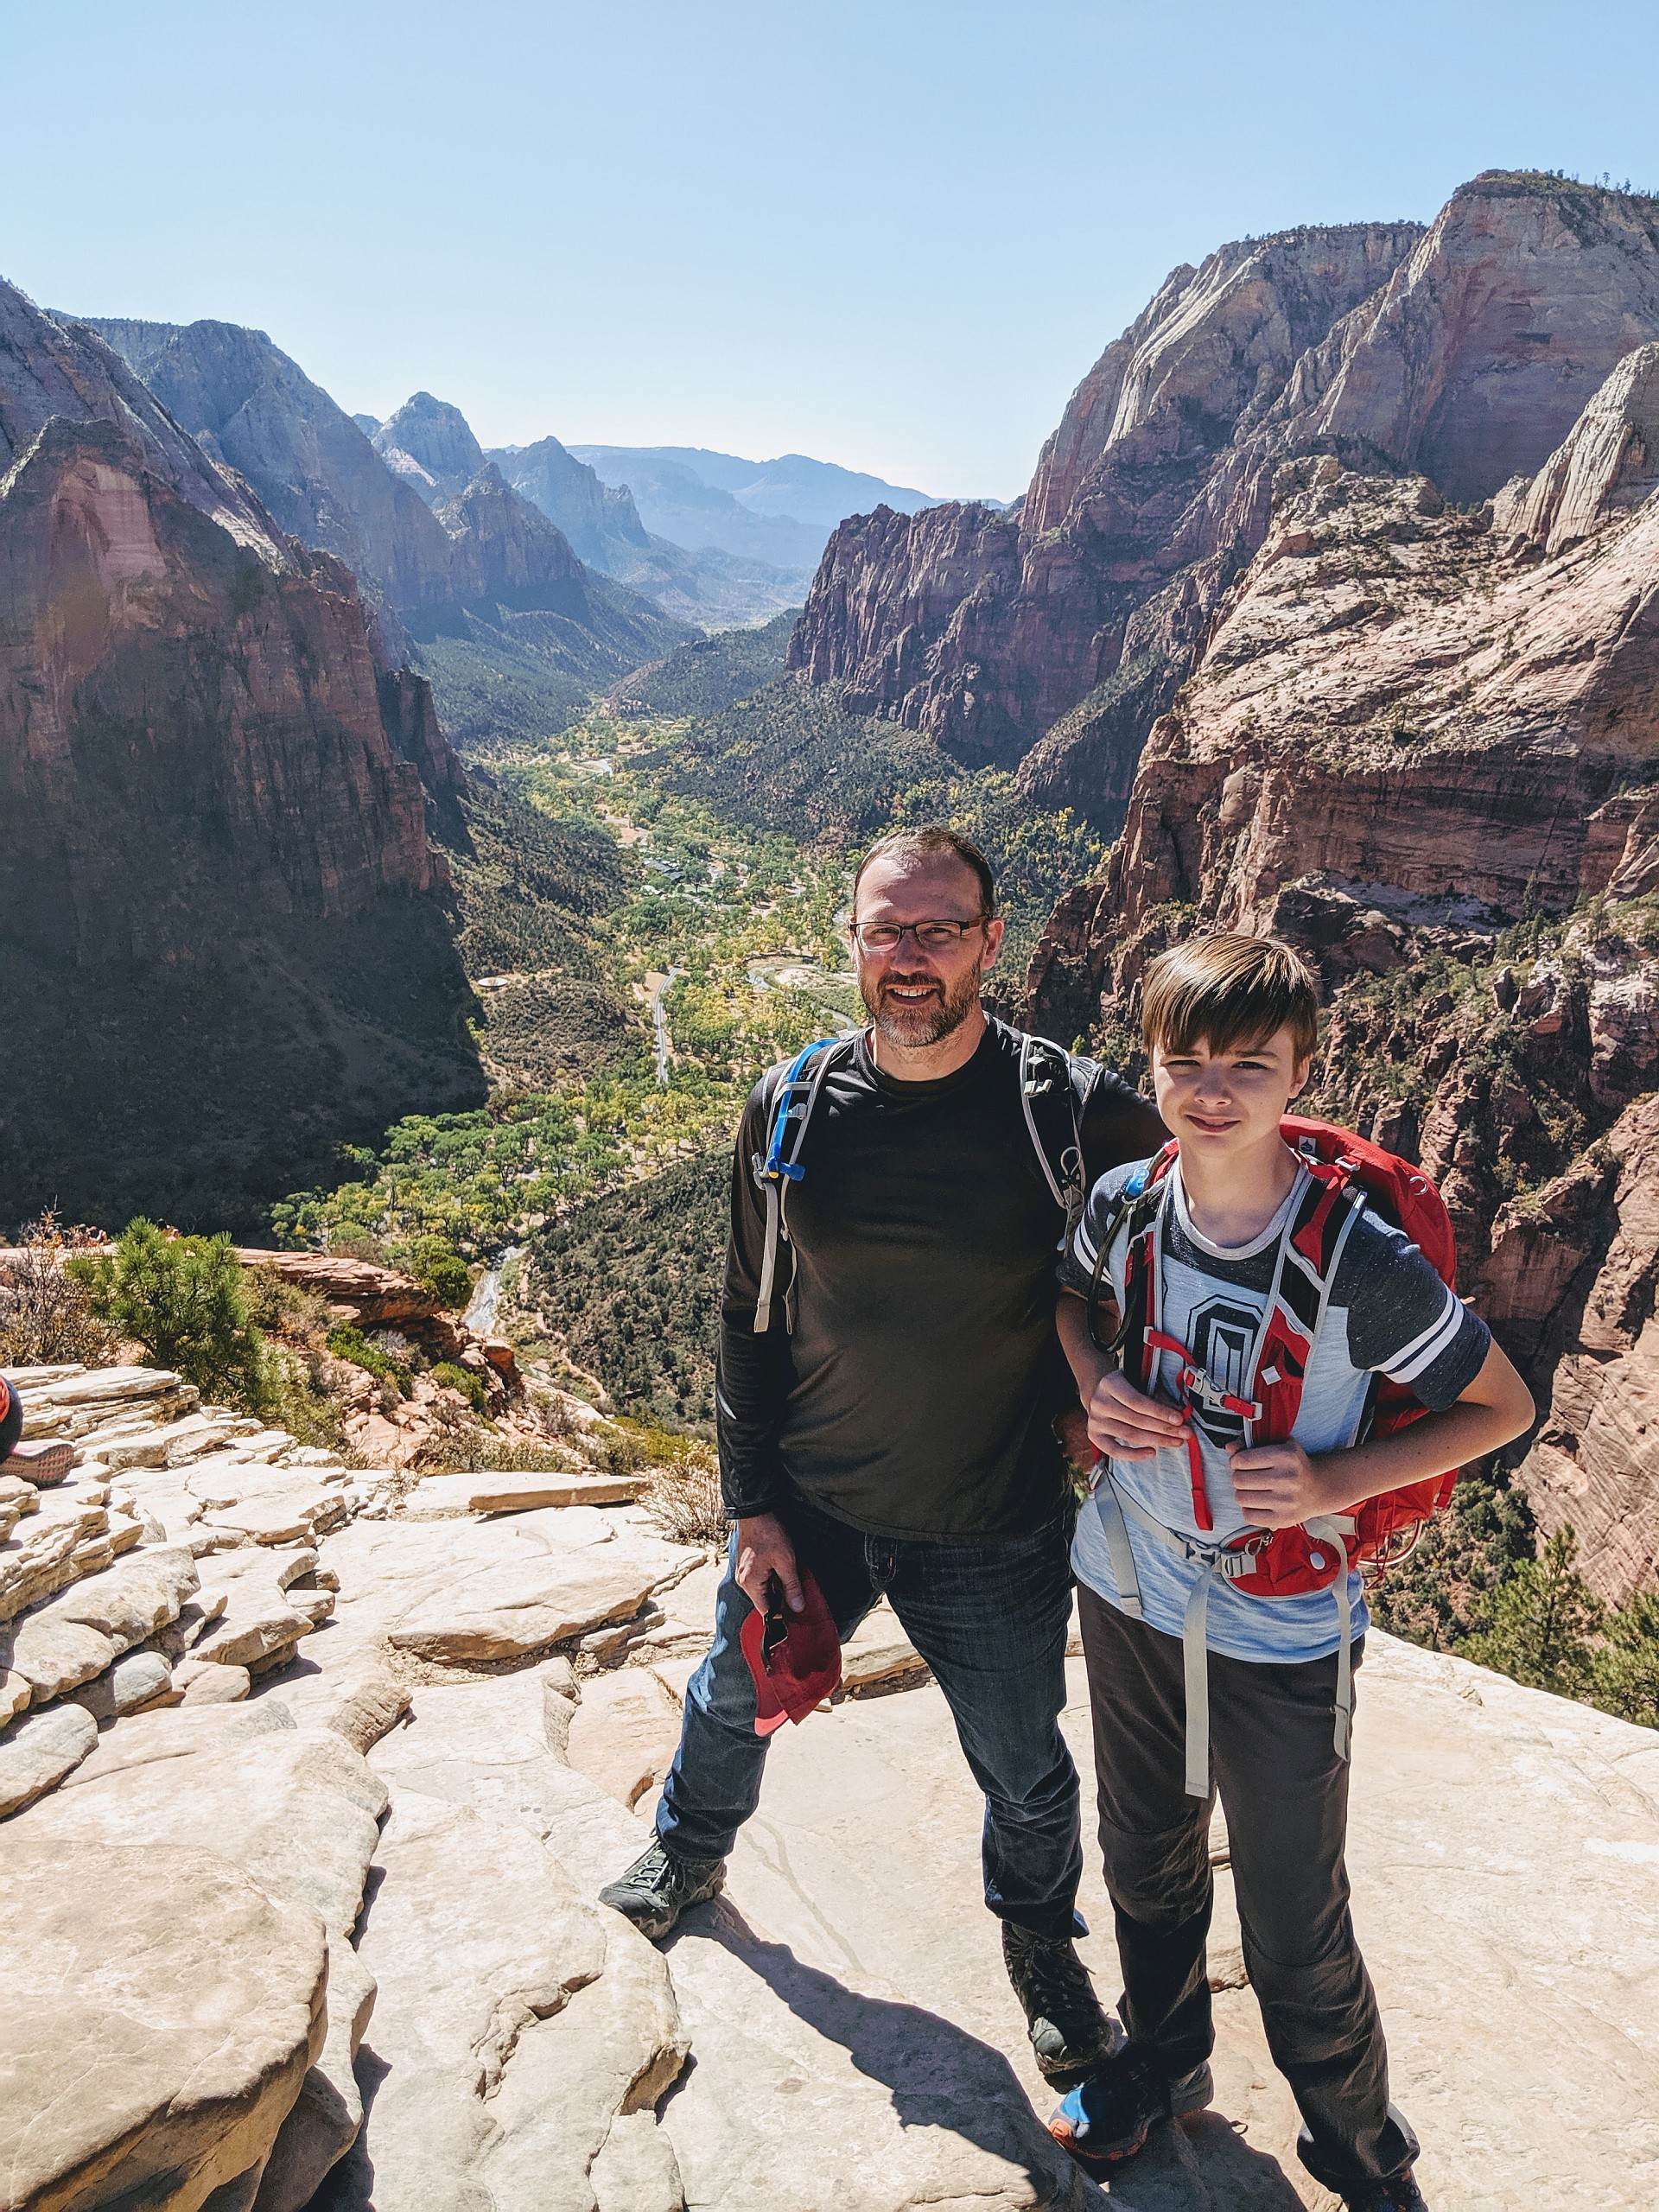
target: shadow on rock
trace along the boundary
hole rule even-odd
[[[1305,2199],[1276,2157],[1251,2147],[1237,2124],[1212,2109],[1178,2124],[1179,2131],[1196,2163],[1206,2202],[1230,2212],[1304,2212]]]
[[[1003,2053],[920,2005],[861,1994],[798,1959],[788,1946],[757,1936],[728,1899],[690,1916],[683,1933],[717,1942],[760,1977],[791,2012],[827,2041],[843,2047],[859,2072],[886,2088],[901,2127],[946,2130],[1027,2174],[1038,2203],[1052,2202],[1056,2179],[1069,2186],[1071,2167],[1033,2112],[1025,2090]],[[678,1930],[664,1947],[671,1956],[683,1936]]]
[[[374,2201],[374,2166],[367,2138],[374,2098],[391,2071],[390,2067],[365,2041],[359,2048],[353,2067],[362,2101],[364,2119],[355,2143],[332,2169],[306,2207],[306,2212],[378,2212]]]

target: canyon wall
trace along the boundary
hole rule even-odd
[[[1039,1021],[1055,1035],[1104,1030],[1116,1055],[1132,1058],[1140,978],[1150,957],[1198,926],[1273,930],[1301,944],[1321,969],[1331,999],[1319,1086],[1321,1109],[1422,1163],[1441,1185],[1456,1225],[1466,1284],[1549,1410],[1521,1474],[1543,1528],[1573,1520],[1592,1580],[1620,1600],[1650,1573],[1659,1541],[1643,1425],[1648,1395],[1659,1383],[1659,1339],[1649,1332],[1659,1249],[1652,1232],[1653,1094],[1659,1077],[1659,343],[1627,353],[1540,467],[1477,509],[1450,507],[1426,476],[1360,474],[1329,454],[1281,464],[1274,476],[1266,542],[1216,611],[1194,672],[1151,734],[1103,875],[1061,902],[1027,982]]]
[[[390,668],[349,570],[286,536],[246,486],[218,468],[111,351],[86,328],[65,328],[0,284],[0,806],[12,829],[0,861],[0,935],[6,946],[7,1080],[0,1094],[0,1220],[55,1202],[71,1213],[110,1216],[138,1203],[244,1218],[252,1192],[312,1150],[422,1100],[437,1107],[482,1095],[464,1020],[472,1001],[450,939],[448,866],[427,842],[426,805],[452,800],[461,779],[419,677]]]
[[[613,680],[692,634],[646,599],[604,576],[589,575],[566,538],[534,504],[512,488],[484,454],[461,411],[420,392],[372,437],[263,332],[210,320],[185,326],[59,316],[65,327],[93,330],[115,349],[208,456],[244,478],[285,532],[345,562],[374,603],[394,658],[440,635],[491,642],[503,616],[537,610],[571,626],[569,645],[595,680]]]
[[[964,758],[1020,763],[1021,786],[1035,799],[1075,805],[1108,830],[1119,826],[1141,743],[1192,666],[1222,599],[1267,535],[1274,468],[1300,455],[1329,454],[1363,474],[1427,474],[1444,496],[1465,503],[1491,496],[1516,472],[1535,473],[1623,355],[1659,333],[1659,202],[1544,177],[1492,173],[1459,189],[1430,230],[1403,223],[1300,230],[1221,248],[1198,270],[1183,266],[1082,382],[1042,454],[1023,505],[1009,518],[958,505],[907,519],[881,512],[843,524],[826,552],[791,649],[791,664],[814,681],[846,683],[849,705],[924,729]]]

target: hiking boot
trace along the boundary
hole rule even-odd
[[[1185,2116],[1205,2108],[1213,2099],[1213,2078],[1207,2062],[1172,2080],[1144,2053],[1130,2044],[1064,2099],[1048,2121],[1048,2131],[1086,2171],[1101,2174],[1139,2152],[1157,2121]]]
[[[1344,2203],[1349,2212],[1429,2212],[1425,2201],[1410,2171],[1389,2181],[1373,2183],[1355,2192],[1344,2193]]]
[[[1117,2020],[1103,2012],[1072,1939],[1048,1940],[1006,1920],[1002,1923],[1003,1955],[1009,1978],[1027,2017],[1030,2038],[1039,2069],[1046,2081],[1067,2088],[1111,2057],[1124,2039]]]
[[[653,1942],[667,1935],[687,1909],[717,1896],[725,1885],[726,1860],[680,1858],[656,1840],[618,1880],[601,1890],[599,1901],[620,1911]]]

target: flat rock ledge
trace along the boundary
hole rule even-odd
[[[257,2178],[326,2034],[327,1942],[320,1916],[300,1900],[279,1897],[214,1853],[188,1843],[163,1848],[38,1841],[16,1824],[0,1833],[0,1948],[12,1998],[0,2012],[0,2165],[7,2208],[150,2206],[170,2212],[252,2201],[238,2183]]]
[[[979,1895],[979,1803],[943,1701],[890,1613],[878,1608],[848,1650],[848,1694],[773,1738],[761,1809],[739,1838],[723,1897],[691,1913],[660,1952],[594,1899],[645,1844],[689,1678],[709,1644],[719,1560],[659,1537],[637,1503],[543,1503],[535,1488],[465,1477],[420,1517],[402,1502],[265,1539],[203,1526],[235,1503],[220,1454],[139,1471],[148,1494],[140,1539],[11,1619],[24,1702],[0,1733],[0,1794],[22,1787],[0,1828],[0,1948],[33,1995],[0,2031],[0,2212],[143,2205],[148,2212],[1076,2212],[1104,2201],[1046,2134],[1048,2105]],[[1424,2137],[1423,2184],[1436,2212],[1652,2212],[1659,2184],[1659,1736],[1377,1635],[1360,1678],[1351,1847],[1357,1920],[1390,2033],[1395,2094]],[[1131,2212],[1336,2212],[1294,2158],[1295,2108],[1270,2063],[1243,1966],[1224,1822],[1212,1826],[1217,2107],[1155,2139],[1110,2191]],[[1081,1904],[1093,1930],[1082,1947],[1103,1995],[1116,1992],[1110,1913],[1090,1852]],[[1075,1660],[1063,1727],[1088,1773],[1087,1694]]]

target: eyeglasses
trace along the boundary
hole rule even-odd
[[[982,926],[990,917],[982,914],[969,919],[932,918],[909,925],[874,922],[849,924],[849,932],[867,953],[895,950],[906,936],[912,937],[922,950],[940,951],[956,948],[966,931]]]

